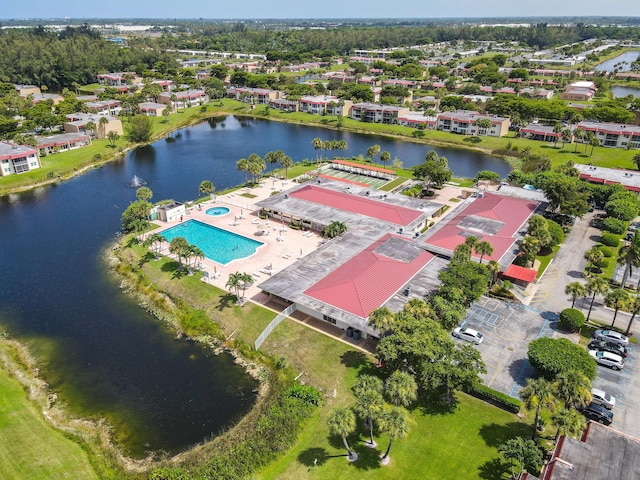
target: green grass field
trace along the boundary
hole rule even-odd
[[[33,403],[29,401],[25,392],[20,384],[9,376],[4,370],[0,370],[0,477],[4,480],[27,480],[94,479],[98,478],[94,472],[85,453],[79,445],[56,430],[46,421]]]

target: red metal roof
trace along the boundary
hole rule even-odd
[[[507,269],[502,275],[513,279],[520,280],[530,283],[534,281],[536,277],[538,272],[535,270],[519,266],[512,264]]]
[[[378,167],[365,165],[359,163],[351,162],[343,160],[333,160],[332,163],[333,163],[360,168],[364,170],[369,170],[384,173],[391,174],[395,174],[395,170],[386,169]]]
[[[311,185],[308,185],[289,194],[290,196],[349,212],[363,215],[387,222],[403,226],[407,226],[421,216],[423,212],[400,206],[388,204],[368,198],[327,189]]]
[[[367,318],[372,311],[380,307],[433,259],[435,255],[422,250],[410,263],[388,257],[375,251],[379,247],[393,237],[411,243],[410,239],[391,234],[386,234],[357,255],[323,278],[308,289],[302,293],[325,303],[363,318]]]
[[[463,243],[469,235],[477,236],[479,240],[489,242],[494,250],[492,255],[482,257],[499,261],[506,252],[511,248],[515,241],[515,235],[522,226],[535,211],[539,204],[538,202],[508,197],[490,193],[485,193],[483,197],[477,198],[450,220],[443,219],[447,224],[438,230],[435,234],[427,239],[424,244],[454,252],[455,247]],[[497,221],[502,223],[497,233],[493,234],[465,228],[462,224],[464,220],[472,216]],[[480,258],[474,251],[473,257]]]

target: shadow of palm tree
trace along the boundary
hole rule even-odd
[[[330,457],[325,449],[320,447],[312,447],[305,450],[298,455],[298,461],[304,465],[309,467],[316,466],[320,466],[324,464]]]
[[[136,237],[135,236],[130,238],[129,239],[126,244],[127,249],[128,248],[132,248],[134,246],[139,244],[140,243]]]
[[[236,304],[236,295],[231,293],[227,293],[221,296],[220,295],[216,308],[220,311],[225,309],[234,307]]]
[[[359,368],[370,362],[369,362],[366,354],[360,351],[354,351],[350,350],[342,354],[340,358],[342,364],[350,368]]]
[[[178,269],[179,265],[177,261],[168,261],[161,266],[161,271],[167,273],[172,272]]]
[[[478,477],[484,480],[500,480],[506,476],[507,472],[509,472],[509,467],[498,458],[496,458],[488,461],[479,467]]]
[[[479,430],[480,435],[488,446],[497,448],[500,445],[517,436],[521,436],[524,438],[530,438],[532,428],[531,426],[521,422],[512,422],[505,424],[498,424],[494,423],[483,425]]]
[[[141,267],[145,264],[153,260],[155,260],[155,255],[151,252],[147,251],[141,258],[138,264],[139,267]]]
[[[428,391],[420,390],[417,401],[414,404],[415,408],[419,408],[424,413],[430,415],[447,415],[455,412],[458,407],[459,401],[454,391],[451,395],[449,403],[446,401],[445,392],[440,390]]]

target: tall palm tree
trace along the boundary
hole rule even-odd
[[[385,307],[379,307],[371,312],[368,319],[369,325],[374,328],[379,330],[382,336],[384,336],[385,332],[391,329],[395,321],[395,315],[389,308]]]
[[[604,295],[608,292],[609,288],[609,284],[608,280],[601,276],[595,276],[597,277],[590,278],[587,283],[587,293],[592,295],[592,296],[588,313],[586,320],[587,321],[589,320],[592,310],[596,295]]]
[[[578,143],[583,140],[584,136],[584,132],[580,129],[575,129],[573,133],[575,141],[574,152],[575,154],[577,151]]]
[[[98,122],[99,126],[99,129],[97,135],[98,138],[106,138],[107,134],[106,130],[106,126],[109,122],[109,121],[105,116],[101,116],[101,117]]]
[[[379,145],[375,144],[368,148],[366,152],[366,155],[370,158],[373,163],[375,159],[380,152],[381,148]]]
[[[576,408],[583,407],[590,403],[591,399],[591,381],[582,372],[574,370],[569,370],[558,375],[554,384],[555,396],[565,402],[565,406]]]
[[[572,282],[567,284],[565,288],[565,294],[570,295],[572,300],[571,308],[575,308],[574,307],[577,297],[584,297],[587,292],[586,286],[579,282]]]
[[[600,264],[604,257],[604,255],[601,250],[596,247],[593,247],[584,254],[584,257],[587,261],[587,274],[590,275],[592,270],[592,267]]]
[[[526,409],[535,409],[534,427],[532,437],[534,440],[538,429],[541,409],[544,408],[553,409],[555,406],[554,387],[550,382],[543,378],[539,378],[535,379],[529,378],[525,387],[520,390],[520,396],[525,403]]]
[[[292,159],[292,158],[287,155],[285,155],[280,159],[280,163],[281,167],[285,169],[285,178],[288,178],[288,169],[292,167],[294,163]]]
[[[613,328],[615,324],[616,319],[618,312],[621,308],[624,309],[628,306],[631,301],[629,293],[621,288],[617,288],[608,293],[605,297],[605,302],[606,306],[614,309],[614,314],[611,326]]]
[[[636,315],[640,312],[640,296],[635,295],[631,301],[630,300],[629,308],[632,315],[628,324],[625,334],[628,336],[632,325]]]
[[[322,147],[322,141],[320,138],[316,137],[314,138],[313,138],[311,143],[316,153],[316,164],[318,161],[318,152]]]
[[[555,437],[556,442],[561,434],[567,435],[576,438],[580,436],[586,427],[586,418],[579,412],[572,408],[563,408],[551,415],[552,423],[558,428]]]
[[[353,389],[356,400],[354,408],[357,413],[365,418],[365,423],[370,432],[370,437],[368,445],[373,448],[377,445],[373,437],[374,420],[378,418],[384,407],[384,400],[382,395],[383,389],[382,381],[377,377],[369,375],[361,375]]]
[[[330,431],[332,434],[341,436],[345,447],[347,451],[347,457],[350,462],[357,461],[358,456],[356,452],[351,450],[347,440],[347,436],[354,432],[356,427],[355,416],[352,410],[346,407],[336,407],[330,415],[328,419],[328,424]]]
[[[244,300],[246,292],[247,289],[254,283],[254,279],[253,276],[247,273],[241,271],[240,276],[241,288],[242,292],[241,296],[241,300]]]
[[[380,418],[380,430],[389,435],[389,444],[384,454],[381,458],[381,463],[384,465],[388,464],[390,459],[389,455],[393,441],[397,438],[401,439],[407,436],[409,430],[407,410],[397,407],[390,407],[384,411]]]
[[[626,265],[621,283],[621,288],[625,288],[628,277],[632,275],[632,267],[640,267],[640,232],[636,231],[632,240],[620,249],[617,262],[622,265]]]
[[[408,373],[397,370],[390,375],[385,382],[385,394],[392,404],[398,407],[400,406],[407,407],[417,398],[417,384],[414,378]]]
[[[245,186],[248,182],[248,178],[247,173],[249,170],[249,162],[247,158],[242,158],[237,161],[236,166],[237,166],[237,170],[242,171],[244,174],[245,182]]]
[[[497,279],[497,277],[500,272],[502,267],[501,266],[498,262],[494,260],[490,260],[487,265],[488,268],[491,274],[490,283],[490,287],[494,284]]]
[[[388,151],[384,151],[380,153],[380,159],[384,166],[386,167],[386,163],[390,160],[391,156],[391,155]]]
[[[171,240],[169,247],[169,251],[177,257],[179,263],[179,267],[182,268],[182,261],[189,245],[187,241],[184,237],[176,237]]]
[[[240,272],[230,273],[226,283],[224,287],[228,288],[234,292],[238,301],[240,300],[240,296],[239,291],[241,287],[242,283],[242,273]]]
[[[479,263],[482,264],[482,262],[484,255],[492,256],[494,250],[493,246],[487,241],[478,241],[473,247],[475,253],[480,255]]]

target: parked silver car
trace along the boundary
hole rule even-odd
[[[615,407],[616,401],[615,397],[609,394],[602,390],[596,388],[592,388],[592,403],[600,405],[610,410]]]
[[[456,327],[452,333],[452,336],[467,341],[474,343],[477,345],[483,342],[483,335],[477,331],[469,328],[463,327]]]

